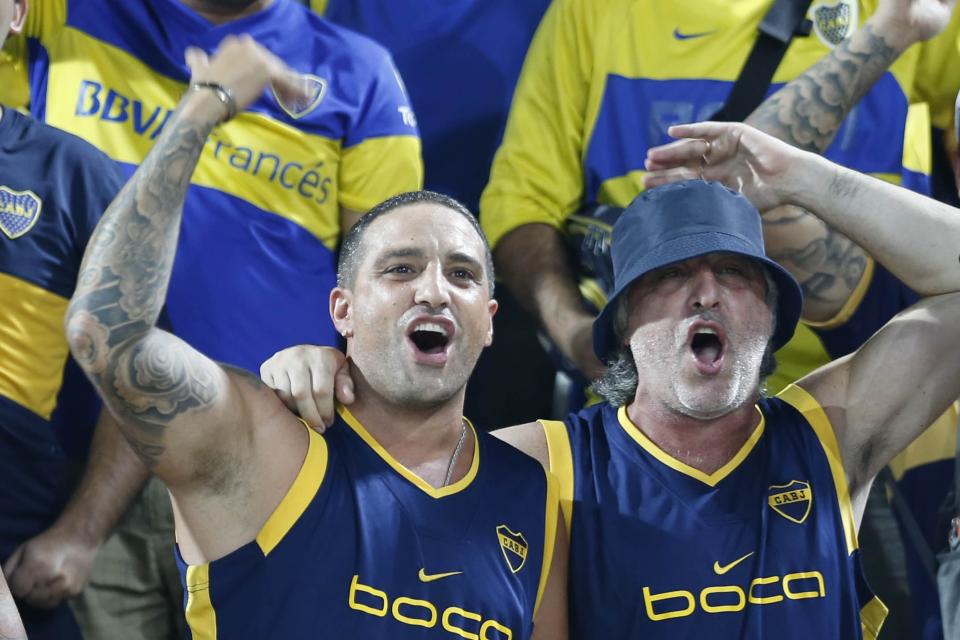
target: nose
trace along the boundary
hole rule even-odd
[[[691,280],[690,303],[693,308],[698,310],[703,309],[716,309],[720,304],[720,286],[712,270],[709,266],[705,266],[696,271]]]
[[[431,263],[420,275],[416,280],[415,294],[415,303],[427,305],[435,309],[448,306],[450,298],[447,280],[444,275],[441,264]]]

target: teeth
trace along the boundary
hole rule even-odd
[[[429,322],[425,322],[415,327],[414,331],[427,331],[439,333],[445,337],[448,335],[446,328],[438,324]]]
[[[703,327],[703,328],[697,330],[696,334],[699,334],[718,335],[716,331],[711,328],[707,327]]]

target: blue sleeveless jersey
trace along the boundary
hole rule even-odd
[[[759,401],[760,423],[745,445],[729,463],[709,476],[664,454],[631,423],[624,410],[601,404],[569,417],[566,422],[544,422],[553,470],[560,482],[561,503],[570,532],[571,638],[677,638],[822,639],[874,637],[886,610],[871,594],[860,576],[855,525],[837,443],[827,418],[813,397],[794,385],[776,398]]]
[[[483,433],[476,433],[477,445],[470,470],[461,481],[441,489],[432,488],[393,459],[344,408],[335,426],[321,436],[310,430],[310,445],[304,464],[286,496],[253,541],[222,558],[204,565],[186,566],[178,556],[186,597],[187,618],[193,640],[252,638],[262,639],[337,638],[351,639],[470,638],[497,640],[529,638],[552,556],[558,509],[556,491],[538,462]]]

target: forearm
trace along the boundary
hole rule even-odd
[[[2,573],[0,573],[0,640],[25,640],[27,637],[11,594]]]
[[[69,532],[91,547],[98,547],[110,534],[135,496],[149,478],[149,472],[144,464],[133,451],[123,436],[118,425],[108,410],[104,409],[94,433],[86,469],[76,490],[54,526]]]
[[[78,284],[67,311],[66,322],[69,330],[84,315],[90,316],[107,332],[106,345],[108,351],[123,343],[137,339],[154,327],[163,304],[173,262],[186,191],[207,137],[216,121],[202,116],[209,104],[199,100],[186,100],[180,107],[147,157],[105,212],[90,239],[81,266]]]
[[[909,44],[891,29],[889,23],[875,15],[851,37],[845,40],[816,64],[768,98],[746,119],[745,123],[799,148],[818,153],[824,152],[835,136],[845,117]]]
[[[139,169],[106,211],[87,246],[76,289],[66,314],[67,340],[76,359],[120,421],[132,446],[149,467],[157,463],[164,449],[163,435],[167,426],[182,412],[209,407],[222,384],[213,364],[181,342],[154,327],[163,304],[175,254],[184,199],[189,182],[208,135],[216,122],[223,116],[223,107],[209,91],[188,94]]]
[[[791,168],[792,184],[788,200],[813,212],[828,225],[846,236],[876,259],[908,286],[924,296],[960,291],[960,265],[957,260],[960,249],[960,212],[949,206],[907,190],[842,167],[813,154],[806,154]]]
[[[583,306],[577,284],[567,259],[567,255],[561,234],[551,226],[543,224],[528,224],[517,228],[503,238],[496,248],[495,255],[498,274],[508,286],[514,296],[539,322],[561,350],[569,356],[573,349],[565,329],[580,319],[590,319],[590,315]]]
[[[821,154],[831,143],[844,119],[862,97],[886,71],[909,43],[891,33],[890,24],[882,15],[876,15],[817,63],[766,100],[745,122],[793,146]],[[791,272],[801,285],[804,293],[804,319],[823,322],[834,317],[845,304],[862,279],[869,258],[864,250],[802,208],[783,205],[765,212],[762,217],[768,254]]]

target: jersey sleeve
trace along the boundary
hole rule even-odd
[[[365,92],[360,111],[344,142],[340,167],[340,203],[343,207],[362,212],[398,193],[421,189],[423,182],[423,167],[420,141],[414,114],[399,74],[387,52],[380,49],[377,53],[377,64],[371,81]]]
[[[77,240],[82,256],[82,252],[104,212],[119,192],[125,182],[125,177],[117,164],[104,154],[86,143],[82,143],[84,150],[81,167],[71,185],[70,197],[76,226]]]
[[[67,0],[30,0],[25,26],[23,32],[26,37],[38,39],[43,43],[49,42],[60,32],[66,23],[67,11]],[[109,19],[108,15],[102,19]]]
[[[569,214],[578,207],[583,193],[582,153],[586,138],[585,125],[592,61],[592,45],[595,11],[591,6],[594,0],[559,0],[552,3],[545,15],[529,48],[513,99],[502,144],[495,155],[490,180],[480,200],[480,221],[492,247],[505,235],[522,224],[543,223],[559,228]]]
[[[943,129],[949,128],[953,120],[954,103],[960,88],[960,10],[955,9],[949,25],[940,35],[921,45],[921,54],[917,64],[917,73],[912,97],[912,102],[927,102],[930,106],[933,125]]]

